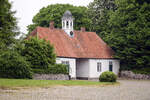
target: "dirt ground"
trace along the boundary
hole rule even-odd
[[[46,88],[31,88],[27,89],[11,90],[0,90],[0,100],[150,100],[150,81],[134,80],[119,80],[120,84],[121,85],[107,86],[100,87],[96,86],[58,86]]]

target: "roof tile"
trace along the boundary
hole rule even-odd
[[[30,36],[35,36],[35,34],[41,39],[47,39],[45,40],[50,41],[50,43],[54,45],[55,51],[57,55],[57,56],[61,57],[65,57],[82,58],[113,58],[112,55],[113,55],[113,51],[98,35],[94,32],[88,32],[78,31],[74,31],[74,37],[71,37],[65,33],[62,29],[53,29],[41,27],[37,27],[31,34]]]

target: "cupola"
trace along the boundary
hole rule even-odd
[[[73,30],[73,22],[74,18],[72,16],[71,12],[67,10],[64,14],[62,18],[62,29],[71,37],[75,36],[74,35]]]

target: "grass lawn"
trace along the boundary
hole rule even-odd
[[[48,87],[58,85],[73,86],[100,86],[109,85],[113,85],[118,84],[118,82],[114,83],[110,82],[97,82],[93,81],[79,80],[36,80],[20,79],[0,79],[0,87],[1,89],[10,88],[25,87]]]

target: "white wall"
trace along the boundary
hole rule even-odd
[[[77,65],[76,70],[76,75],[77,77],[81,77],[88,78],[89,76],[89,59],[77,59],[76,62],[76,67]]]
[[[64,61],[69,61],[70,66],[69,70],[70,68],[69,72],[69,76],[70,74],[71,78],[76,78],[76,59],[70,58],[56,58],[56,62],[57,64],[61,64],[63,60]]]
[[[105,71],[109,71],[109,61],[112,61],[113,65],[113,72],[118,75],[120,66],[120,62],[119,60],[111,59],[77,59],[77,60],[73,58],[57,58],[56,61],[57,64],[62,63],[62,61],[69,61],[70,67],[71,71],[70,69],[69,76],[70,74],[71,78],[82,77],[94,78],[98,78],[101,73]],[[97,72],[97,62],[101,62],[101,72]]]
[[[118,60],[116,60],[110,59],[111,60],[107,59],[89,59],[89,78],[98,78],[101,73],[105,71],[109,71],[109,61],[112,61],[113,65],[113,72],[118,75],[120,66],[120,61]],[[97,62],[101,62],[101,72],[97,72]]]

